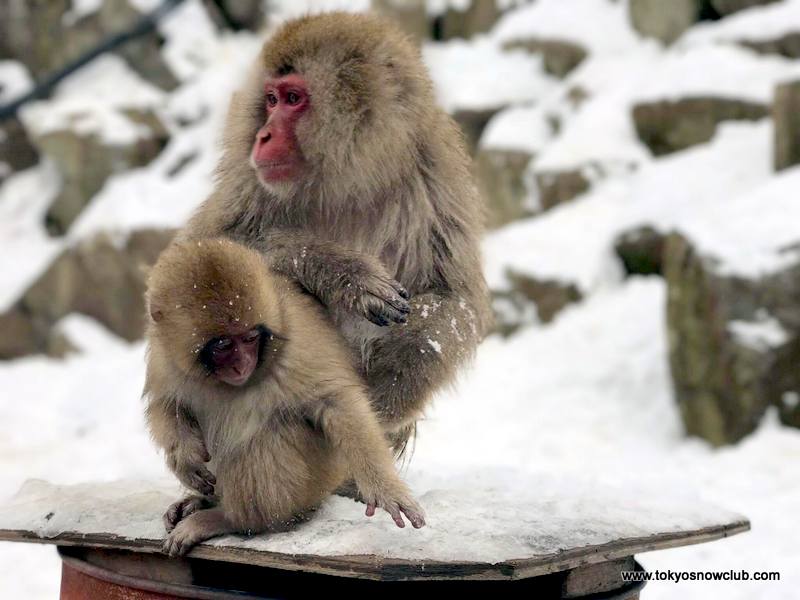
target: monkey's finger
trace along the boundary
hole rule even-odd
[[[394,306],[390,303],[381,299],[376,296],[372,295],[371,301],[368,306],[371,313],[380,317],[388,323],[392,321],[399,323],[403,323],[407,321],[408,311],[402,310]]]
[[[194,478],[210,484],[215,484],[216,480],[215,475],[208,470],[204,467],[201,466],[196,468],[192,474],[193,479]]]
[[[198,471],[190,475],[190,479],[191,487],[195,490],[204,495],[209,495],[213,493],[214,489],[213,484],[202,476]]]
[[[181,503],[175,503],[166,511],[162,518],[165,528],[168,533],[172,531],[181,518]]]
[[[384,316],[376,312],[371,309],[368,310],[367,319],[377,325],[383,327],[387,326],[391,323]]]
[[[397,292],[402,298],[406,300],[410,299],[410,294],[407,289],[397,282],[395,280],[392,284]]]
[[[373,503],[369,503],[368,505],[367,503],[366,513],[365,511],[366,516],[370,517],[374,516],[376,509],[376,505]]]
[[[409,314],[411,310],[409,302],[393,290],[387,293],[375,293],[367,291],[368,294],[381,303],[387,305],[395,311],[401,314]]]
[[[401,506],[400,509],[405,515],[411,523],[414,528],[417,529],[424,527],[426,524],[423,514],[420,512],[411,508],[405,506]]]
[[[399,508],[397,504],[392,504],[387,505],[383,507],[391,516],[395,523],[399,528],[405,528],[405,523],[403,519]]]

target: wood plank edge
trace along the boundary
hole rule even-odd
[[[750,527],[749,521],[744,519],[729,524],[709,527],[687,532],[674,532],[658,534],[644,538],[626,538],[603,544],[572,549],[560,553],[529,558],[514,559],[493,563],[436,561],[423,561],[379,557],[372,555],[348,555],[326,556],[299,554],[287,554],[227,546],[199,545],[188,554],[190,558],[247,564],[293,571],[308,571],[327,575],[378,580],[517,580],[565,571],[581,566],[610,561],[641,553],[714,541],[748,531]],[[131,539],[109,534],[84,534],[65,532],[51,538],[43,538],[30,531],[0,529],[0,541],[22,542],[76,546],[86,546],[160,554],[163,539]]]

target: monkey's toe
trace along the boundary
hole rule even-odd
[[[188,536],[182,533],[179,529],[175,529],[170,534],[165,541],[162,548],[163,552],[171,557],[180,557],[187,554],[196,543]]]

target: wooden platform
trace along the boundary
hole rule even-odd
[[[362,580],[385,581],[516,581],[561,574],[562,585],[568,573],[602,572],[608,564],[617,573],[627,565],[632,568],[634,555],[649,551],[712,541],[749,530],[746,518],[697,501],[631,496],[630,489],[615,496],[608,490],[560,500],[551,493],[487,488],[452,494],[443,490],[431,490],[420,497],[428,512],[428,526],[422,530],[396,529],[389,518],[365,518],[362,506],[341,498],[333,498],[315,517],[292,532],[251,537],[229,536],[196,547],[184,563],[196,571],[198,564],[235,564],[284,572],[294,571]],[[181,563],[159,555],[164,533],[160,515],[178,493],[175,487],[147,482],[127,482],[58,486],[32,480],[9,502],[0,508],[0,540],[57,544],[74,560],[87,560],[100,568],[131,561],[131,556],[153,556],[143,573],[156,573]]]

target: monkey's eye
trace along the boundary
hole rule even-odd
[[[266,97],[267,103],[270,107],[273,107],[277,105],[278,101],[278,100],[277,96],[273,93],[267,93]]]
[[[242,341],[246,344],[250,344],[254,343],[259,340],[261,336],[261,332],[259,329],[255,328],[243,335]]]
[[[213,351],[221,353],[226,352],[233,347],[233,340],[229,337],[223,337],[213,342]]]
[[[295,92],[289,92],[286,97],[286,102],[290,105],[296,105],[300,100],[300,95]]]

